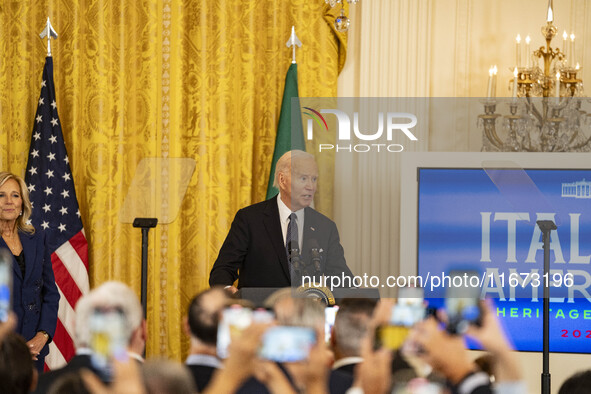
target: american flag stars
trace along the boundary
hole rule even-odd
[[[40,230],[46,230],[64,242],[82,229],[68,156],[65,147],[55,97],[52,91],[52,81],[44,76],[33,129],[27,169],[27,180],[31,201],[36,203],[37,208],[33,210],[32,223]]]

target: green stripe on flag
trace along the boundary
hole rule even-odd
[[[302,119],[300,109],[297,76],[297,64],[292,63],[289,68],[286,75],[284,91],[278,125],[274,151],[268,185],[266,199],[271,198],[278,194],[278,189],[273,186],[276,163],[281,156],[288,151],[296,149],[305,151],[305,140],[304,142]],[[292,118],[292,98],[295,106],[298,113],[294,113]]]

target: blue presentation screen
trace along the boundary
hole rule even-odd
[[[453,271],[473,271],[479,273],[475,283],[479,288],[481,297],[494,298],[495,311],[519,351],[542,351],[543,298],[544,284],[548,284],[550,291],[550,352],[591,353],[591,170],[521,169],[481,169],[419,168],[418,217],[418,274],[424,281],[425,297],[441,304],[454,285],[446,275]],[[537,220],[552,220],[558,228],[550,232],[550,273],[545,277],[543,266],[544,257],[542,233],[537,224]]]

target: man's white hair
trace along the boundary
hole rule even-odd
[[[311,154],[307,152],[300,150],[293,150],[287,152],[281,156],[277,162],[275,170],[273,186],[279,190],[279,183],[278,179],[280,174],[285,174],[291,172],[291,161],[293,160],[310,159],[315,160],[315,157]]]
[[[90,329],[90,319],[95,309],[100,308],[112,309],[116,308],[121,310],[125,318],[124,335],[128,342],[131,340],[133,332],[142,324],[143,318],[143,309],[134,291],[126,285],[120,282],[114,281],[108,281],[91,291],[86,295],[80,298],[76,306],[75,333],[74,340],[76,348],[87,347],[90,345],[91,336]]]

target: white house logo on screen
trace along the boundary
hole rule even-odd
[[[576,182],[568,183],[562,183],[562,190],[561,197],[570,198],[576,198],[591,199],[591,181],[587,181],[585,179]]]
[[[401,133],[412,142],[418,140],[411,130],[417,125],[417,118],[414,114],[399,112],[380,112],[376,114],[378,125],[375,131],[360,130],[358,112],[353,112],[353,123],[347,113],[341,110],[333,109],[322,109],[318,111],[309,107],[304,107],[304,114],[309,116],[306,126],[306,140],[313,140],[315,123],[318,132],[329,132],[328,124],[323,114],[330,114],[335,116],[337,121],[337,144],[318,144],[319,152],[332,150],[338,152],[356,152],[360,153],[371,152],[403,152],[404,146],[400,144],[391,142],[395,133]],[[351,144],[352,136],[366,143]],[[385,132],[387,143],[377,143],[383,136]]]

